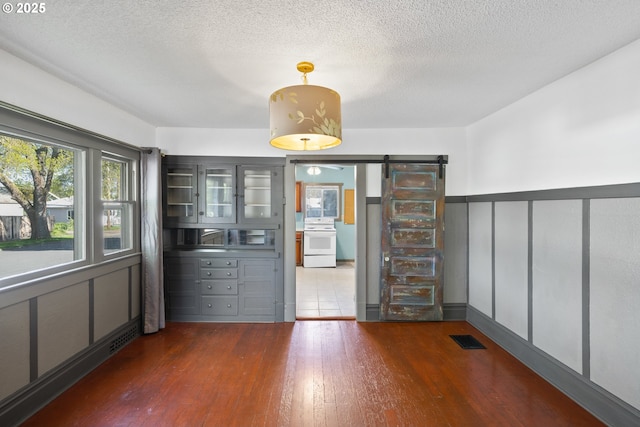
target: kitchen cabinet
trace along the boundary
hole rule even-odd
[[[284,158],[241,158],[168,156],[163,159],[163,228],[165,293],[167,319],[174,321],[217,322],[265,322],[284,321],[284,303],[283,250]]]
[[[274,321],[276,317],[277,301],[276,285],[277,259],[255,259],[221,258],[215,255],[206,255],[185,251],[165,254],[165,267],[167,307],[167,319],[173,321],[222,321],[233,322]]]
[[[164,221],[167,226],[198,224],[277,224],[281,222],[283,200],[283,167],[278,165],[249,165],[223,164],[215,162],[205,163],[189,163],[186,159],[168,157],[163,166],[163,181]]]
[[[296,266],[302,266],[303,264],[303,232],[297,230],[296,235],[296,247],[295,245],[296,253]]]
[[[301,194],[302,196],[302,182],[300,181],[296,181],[295,186],[295,210],[297,213],[302,211]]]
[[[197,165],[166,165],[163,169],[164,216],[167,221],[181,223],[192,224],[197,222]]]
[[[199,190],[196,194],[196,198],[198,203],[198,210],[199,222],[212,224],[219,223],[233,223],[236,221],[237,205],[237,182],[235,172],[235,167],[231,165],[198,165],[198,178]]]

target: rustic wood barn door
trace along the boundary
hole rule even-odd
[[[383,165],[382,186],[382,243],[380,320],[411,321],[443,321],[442,290],[444,274],[444,172],[442,166],[427,164],[391,164]]]

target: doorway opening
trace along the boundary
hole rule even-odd
[[[356,319],[356,238],[355,205],[356,167],[352,164],[314,164],[310,162],[295,164],[296,196],[296,271],[295,278],[296,320],[322,319]]]

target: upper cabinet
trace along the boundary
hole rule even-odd
[[[165,218],[170,222],[174,221],[188,224],[197,222],[197,167],[194,165],[165,165],[163,168],[164,197],[165,209],[164,208]]]
[[[302,192],[302,181],[296,181],[295,186],[295,211],[298,212],[302,212],[301,196]]]
[[[199,186],[203,194],[197,193],[199,199],[199,205],[198,214],[202,223],[235,223],[237,209],[236,205],[238,192],[236,188],[237,184],[235,166],[228,165],[226,166],[201,165],[199,168]]]
[[[283,181],[282,172],[282,168],[277,167],[238,166],[238,174],[240,182],[239,186],[240,190],[238,196],[239,222],[249,223],[252,222],[280,222],[283,200],[283,195],[282,186],[275,185]],[[277,194],[279,194],[280,203],[278,203]],[[278,187],[278,191],[274,191]]]
[[[274,165],[244,165],[209,163],[187,164],[182,158],[165,158],[164,171],[165,224],[169,226],[196,224],[277,224],[282,222],[283,192],[283,167]]]

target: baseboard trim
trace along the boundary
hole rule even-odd
[[[519,336],[471,306],[467,306],[467,321],[543,378],[602,421],[608,425],[640,425],[640,412],[615,396],[576,372],[570,369]]]
[[[45,374],[9,397],[0,403],[0,426],[17,426],[54,399],[106,360],[131,341],[141,335],[141,318],[137,317],[114,331],[53,370]]]
[[[379,304],[367,304],[366,307],[366,317],[365,317],[367,321],[378,321],[379,319]]]
[[[443,306],[443,311],[444,321],[465,321],[467,317],[467,303],[445,303]]]
[[[444,303],[443,306],[443,313],[444,321],[465,321],[467,317],[467,303]],[[380,308],[379,304],[367,304],[366,309],[366,321],[379,321],[379,312]]]

